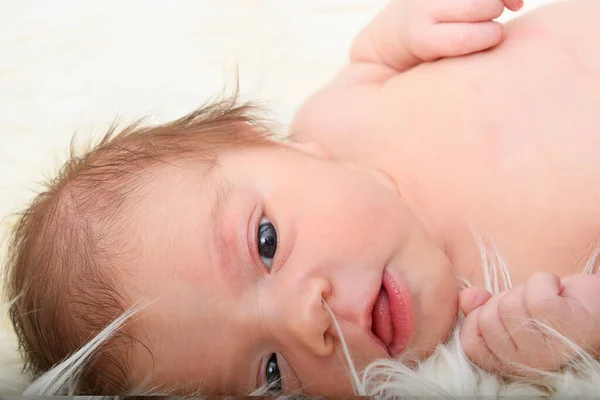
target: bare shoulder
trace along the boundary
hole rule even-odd
[[[315,93],[300,107],[295,116],[291,126],[290,139],[299,142],[317,142],[326,147],[334,158],[358,161],[367,144],[373,140],[373,129],[379,117],[381,97],[381,89],[384,83],[398,72],[378,64],[370,64],[352,63],[345,67],[332,82]]]

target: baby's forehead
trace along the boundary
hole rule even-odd
[[[144,178],[143,187],[137,191],[129,211],[127,230],[122,238],[130,242],[135,254],[136,265],[132,267],[138,271],[143,263],[162,264],[166,278],[172,278],[183,271],[189,275],[182,275],[181,279],[188,279],[193,273],[197,276],[205,273],[214,264],[221,264],[225,262],[223,256],[238,257],[238,252],[233,250],[236,244],[240,213],[240,202],[248,203],[247,196],[241,196],[245,191],[226,177],[219,165],[209,169],[204,166],[199,167],[193,166],[185,168],[169,165],[155,170]]]
[[[152,384],[176,385],[185,382],[196,385],[201,394],[221,394],[229,392],[236,387],[240,389],[239,394],[245,394],[253,390],[252,383],[245,381],[252,376],[250,369],[254,354],[242,347],[245,341],[239,341],[239,331],[223,317],[232,314],[231,309],[234,305],[228,302],[229,295],[222,280],[214,279],[219,273],[207,267],[199,257],[202,252],[178,258],[178,260],[191,259],[198,262],[185,264],[181,262],[169,265],[159,262],[150,267],[145,275],[139,274],[135,284],[143,290],[142,300],[154,300],[151,307],[139,319],[139,329],[142,345],[137,345],[132,354],[135,381],[142,381],[146,373],[153,371]],[[156,262],[158,257],[152,257]]]
[[[205,395],[230,393],[247,394],[254,389],[253,382],[249,381],[251,363],[241,363],[237,354],[233,353],[236,341],[239,341],[239,336],[230,336],[225,332],[214,331],[220,324],[193,323],[195,314],[184,316],[172,312],[178,308],[173,306],[161,314],[171,318],[160,328],[155,325],[145,327],[140,331],[141,340],[135,345],[130,358],[130,371],[131,379],[134,384],[145,383],[147,388],[158,387],[165,389],[175,389],[177,395],[191,395],[195,392]]]
[[[132,183],[130,188],[132,205],[148,207],[154,206],[159,207],[165,204],[183,202],[199,196],[204,198],[214,196],[214,192],[220,185],[217,172],[218,166],[210,166],[199,163],[177,161],[172,163],[162,163],[144,171],[142,175]]]

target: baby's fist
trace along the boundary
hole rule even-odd
[[[499,44],[503,38],[503,25],[492,20],[501,16],[505,8],[515,11],[521,8],[524,3],[520,0],[462,0],[458,1],[438,0],[416,0],[412,6],[421,10],[413,14],[422,16],[422,18],[414,17],[409,23],[407,39],[407,47],[414,56],[423,61],[430,61],[445,57],[453,57],[469,54],[488,49]]]
[[[461,56],[489,49],[501,43],[504,37],[502,25],[493,20],[501,15],[506,8],[515,11],[523,7],[523,0],[394,0],[362,31],[353,44],[350,57],[353,62],[381,63],[399,72],[403,72],[423,62],[433,61],[446,57]]]
[[[493,296],[479,288],[465,289],[461,295],[461,308],[466,316],[461,332],[460,337],[465,353],[475,364],[492,371],[512,374],[527,375],[534,373],[530,368],[553,371],[564,365],[573,354],[569,345],[541,325],[542,324],[566,337],[587,350],[596,350],[599,344],[600,335],[598,331],[600,306],[600,277],[591,275],[577,275],[561,279],[552,273],[540,272],[529,278],[525,285],[517,287]]]

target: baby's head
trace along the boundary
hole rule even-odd
[[[78,393],[125,394],[143,387],[176,394],[245,394],[268,383],[274,389],[319,394],[342,394],[352,392],[345,355],[349,355],[358,369],[377,359],[407,352],[421,357],[446,338],[456,319],[458,291],[452,268],[440,246],[431,239],[398,192],[392,179],[378,171],[336,162],[318,145],[282,143],[270,140],[268,130],[249,106],[237,106],[233,100],[214,104],[177,121],[156,127],[131,127],[118,134],[111,132],[86,156],[71,159],[54,182],[27,209],[15,230],[9,249],[7,292],[16,299],[10,312],[29,371],[35,375],[46,371],[78,349],[134,304],[147,305],[102,346],[83,372]]]

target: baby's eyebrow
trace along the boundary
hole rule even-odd
[[[231,249],[231,246],[225,238],[227,233],[224,232],[223,215],[235,186],[230,181],[223,177],[221,177],[216,183],[214,191],[214,195],[210,212],[210,231],[215,233],[211,236],[215,239],[213,243],[216,250],[216,259],[217,263],[216,267],[224,267],[226,271],[230,270],[229,265],[221,265],[224,264],[228,264],[228,255],[234,253],[236,249]]]
[[[230,181],[223,177],[216,183],[216,185],[214,192],[215,195],[211,207],[211,226],[216,229],[219,229],[218,225],[221,220],[222,212],[229,200],[230,196],[233,191],[235,187]]]

